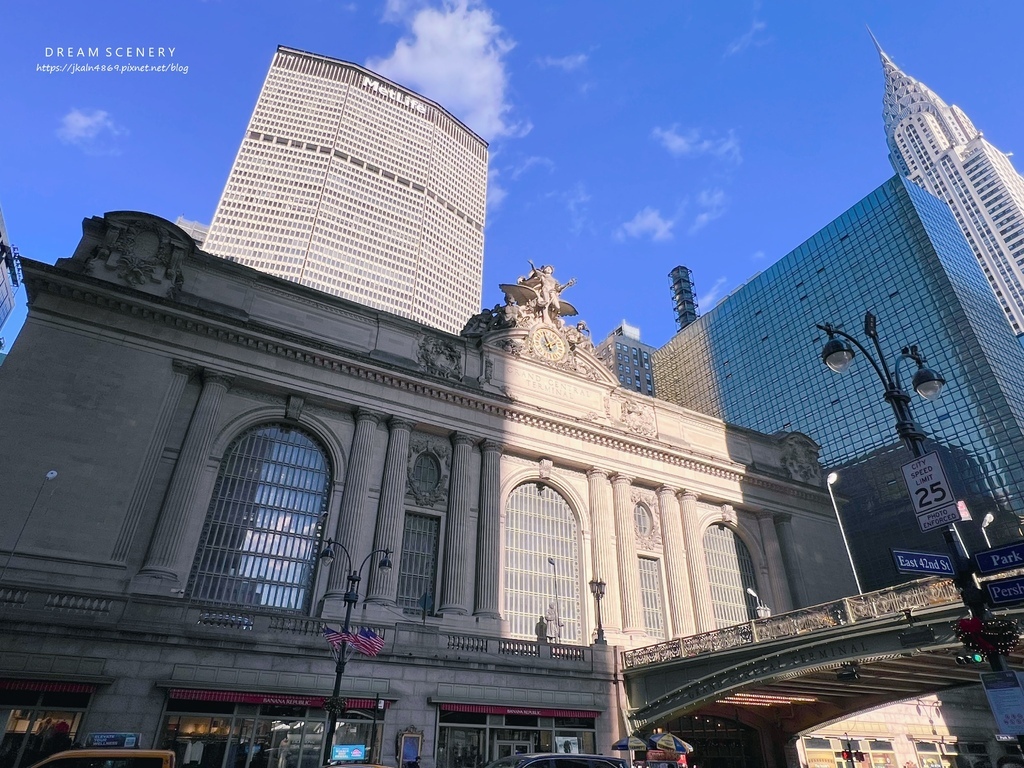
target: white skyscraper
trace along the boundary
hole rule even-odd
[[[279,46],[271,66],[205,240],[205,250],[271,274],[455,333],[481,308],[488,144],[438,105],[357,65]]]
[[[897,172],[948,203],[977,258],[1014,331],[1018,336],[1024,333],[1024,181],[1004,154],[989,143],[959,107],[948,105],[926,86],[902,72],[882,50],[876,41],[885,76],[883,115],[891,162]]]

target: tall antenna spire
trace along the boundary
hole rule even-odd
[[[881,47],[877,39],[874,35],[870,28],[870,27],[865,26],[869,34],[883,63],[893,63],[891,60]]]

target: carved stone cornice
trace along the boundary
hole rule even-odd
[[[47,293],[188,333],[324,369],[333,373],[466,408],[516,424],[538,429],[558,436],[600,446],[689,471],[755,487],[804,501],[819,501],[825,491],[795,487],[770,476],[754,474],[744,465],[689,449],[676,449],[658,442],[616,433],[610,429],[567,420],[562,414],[536,406],[519,407],[503,396],[483,393],[464,383],[453,381],[424,381],[417,373],[390,368],[387,364],[362,358],[359,352],[245,319],[227,317],[215,311],[177,305],[154,298],[132,294],[97,279],[65,272],[61,268],[26,259],[22,261],[29,296]],[[366,320],[356,313],[261,284],[260,287],[290,299],[338,314]],[[706,426],[699,414],[677,413],[681,421]]]
[[[466,445],[473,446],[478,440],[478,438],[461,432],[456,432],[451,435],[451,441],[454,446]]]

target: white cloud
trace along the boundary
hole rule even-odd
[[[697,198],[697,204],[700,210],[690,227],[689,234],[693,234],[704,227],[711,221],[724,215],[727,208],[728,198],[721,189],[701,190]]]
[[[676,220],[663,218],[659,210],[649,207],[645,207],[634,216],[630,221],[623,223],[616,233],[616,238],[623,241],[626,237],[639,238],[649,236],[651,240],[656,242],[672,240],[673,236],[672,230]]]
[[[588,209],[587,204],[591,200],[591,196],[582,182],[576,184],[574,188],[564,195],[563,199],[570,216],[571,224],[570,230],[572,234],[577,235],[581,233],[588,221]]]
[[[500,172],[497,167],[490,167],[488,170],[487,209],[490,211],[498,208],[507,196],[508,190],[502,185],[498,179]]]
[[[748,31],[728,45],[724,55],[729,56],[734,55],[743,51],[752,46],[760,46],[766,44],[768,40],[759,37],[759,33],[763,32],[767,27],[766,23],[755,19],[752,23],[751,27]]]
[[[537,60],[541,67],[548,68],[556,68],[561,69],[567,73],[580,68],[586,64],[589,57],[585,54],[579,54],[572,54],[561,57],[554,57],[548,56]]]
[[[533,127],[528,123],[514,123],[509,116],[513,108],[507,99],[508,79],[504,57],[512,50],[515,44],[495,21],[491,11],[474,0],[447,0],[441,8],[425,7],[413,11],[406,0],[389,0],[386,11],[389,16],[403,16],[411,32],[399,41],[389,57],[368,60],[367,67],[411,88],[442,105],[466,123],[470,128],[489,141],[502,136],[523,136]]]
[[[529,156],[511,170],[511,179],[518,180],[521,176],[534,167],[544,167],[551,171],[554,167],[554,162],[547,157],[537,156]]]
[[[764,258],[766,254],[763,250],[756,250],[752,255],[752,259],[756,260],[760,260]]]
[[[127,130],[117,125],[106,110],[83,110],[74,108],[61,118],[61,123],[55,134],[63,143],[80,147],[89,154],[116,154],[117,150],[110,140],[127,134]]]
[[[661,143],[669,153],[676,157],[709,155],[730,160],[736,163],[742,162],[739,142],[732,130],[728,131],[725,137],[704,137],[698,129],[690,129],[680,132],[676,124],[667,129],[655,127],[652,132],[653,137]]]
[[[718,301],[721,296],[723,288],[727,281],[727,277],[719,277],[709,290],[704,294],[698,297],[697,304],[705,312],[711,309]]]

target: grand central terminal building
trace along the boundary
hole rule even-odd
[[[85,220],[78,249],[54,265],[22,261],[31,312],[0,373],[4,485],[0,513],[0,725],[6,721],[0,768],[28,766],[60,736],[72,740],[97,732],[141,734],[141,746],[172,747],[187,768],[316,768],[324,748],[325,699],[340,715],[333,743],[395,766],[416,751],[424,768],[471,768],[516,751],[604,752],[629,731],[618,652],[747,621],[766,605],[777,613],[852,594],[854,587],[812,439],[798,433],[762,434],[626,390],[595,355],[585,323],[572,321],[571,294],[546,265],[507,277],[504,304],[474,316],[456,336],[206,254],[177,226],[149,214],[117,212]],[[379,654],[353,654],[333,698],[338,669],[323,629],[341,630],[350,611],[350,630],[384,639]],[[747,766],[774,765],[769,754],[750,757]]]

